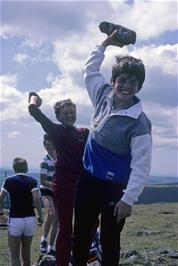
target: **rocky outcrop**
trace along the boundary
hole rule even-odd
[[[160,248],[158,249],[150,250],[148,251],[140,252],[136,250],[126,250],[121,253],[121,259],[120,266],[128,265],[129,266],[133,265],[135,266],[139,266],[143,265],[148,266],[155,266],[159,265],[172,266],[178,266],[178,250],[174,250],[169,248]]]

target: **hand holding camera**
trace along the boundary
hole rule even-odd
[[[107,45],[115,45],[121,47],[122,47],[125,45],[134,44],[136,40],[136,33],[133,31],[129,29],[122,26],[107,22],[103,21],[105,22],[101,22],[99,26],[100,31],[107,34],[108,35],[110,39],[108,41]]]

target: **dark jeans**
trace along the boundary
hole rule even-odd
[[[123,190],[127,186],[113,183],[109,181],[100,180],[92,176],[86,172],[83,172],[78,184],[76,192],[75,206],[74,229],[73,254],[74,258],[74,266],[87,266],[87,256],[91,242],[91,237],[90,237],[92,229],[99,215],[101,214],[101,234],[102,256],[102,266],[118,266],[120,255],[120,234],[123,228],[125,222],[125,218],[118,224],[113,214],[115,205],[121,198],[123,194]]]

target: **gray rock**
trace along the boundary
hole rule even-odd
[[[136,250],[132,250],[128,251],[125,251],[120,255],[125,258],[126,258],[130,257],[134,255],[137,256],[138,254]]]

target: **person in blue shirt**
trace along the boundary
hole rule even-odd
[[[36,208],[38,215],[37,221],[38,225],[42,225],[43,221],[42,213],[41,208],[41,199],[38,186],[36,179],[33,178],[27,175],[28,169],[28,165],[26,160],[17,156],[13,161],[13,168],[15,172],[15,175],[5,178],[0,193],[0,216],[4,216],[3,207],[3,200],[6,194],[9,193],[11,205],[9,214],[8,231],[8,243],[10,252],[11,262],[12,266],[21,266],[21,257],[23,265],[27,266],[31,266],[31,245],[36,223],[35,218],[35,213],[34,208]]]
[[[106,38],[90,55],[85,63],[83,71],[86,86],[89,96],[94,108],[94,114],[92,120],[92,124],[88,139],[85,147],[83,159],[84,171],[80,178],[76,192],[74,226],[74,243],[73,248],[74,266],[86,266],[88,252],[90,244],[89,236],[93,226],[100,214],[101,220],[101,228],[102,266],[118,266],[120,255],[120,235],[124,225],[126,217],[131,215],[132,206],[142,192],[150,173],[152,144],[151,129],[151,123],[143,111],[140,99],[136,95],[141,89],[145,79],[145,67],[141,60],[130,56],[116,57],[116,62],[113,66],[112,71],[111,83],[107,83],[104,77],[100,72],[100,67],[104,59],[104,53],[107,47],[111,45],[122,47],[124,45],[118,42],[116,30],[111,35]]]

